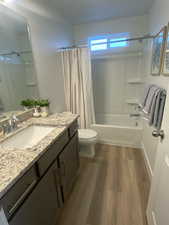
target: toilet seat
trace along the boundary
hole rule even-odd
[[[80,129],[78,130],[80,142],[84,142],[88,143],[95,142],[97,137],[97,132],[93,130],[89,129]]]

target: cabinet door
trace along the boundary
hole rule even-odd
[[[65,200],[68,194],[70,193],[72,186],[77,174],[79,166],[79,147],[78,138],[78,134],[76,133],[69,143],[61,153],[59,156],[59,164],[61,176],[61,182],[64,200]]]
[[[54,169],[52,166],[49,170],[36,187],[14,216],[9,223],[9,225],[50,225],[55,224],[58,211],[59,211],[59,207],[57,191],[56,186],[56,181],[54,175]]]
[[[12,216],[18,209],[29,195],[36,185],[38,181],[38,176],[37,178],[35,166],[33,166],[12,186],[0,201],[0,205],[2,205],[2,207],[7,218],[9,221]]]

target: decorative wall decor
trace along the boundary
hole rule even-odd
[[[169,77],[169,22],[167,28],[166,33],[165,44],[164,51],[163,60],[162,71],[163,75],[168,75]]]
[[[151,71],[152,75],[160,75],[161,71],[162,72],[163,59],[164,53],[165,43],[167,28],[166,26],[154,37],[153,41],[153,45],[152,60],[152,64]]]

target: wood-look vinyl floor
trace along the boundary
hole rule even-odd
[[[94,159],[81,158],[81,162],[80,173],[70,196],[63,209],[60,217],[58,225],[147,225],[146,216],[146,208],[150,184],[141,151],[137,149],[110,146],[108,145],[98,145],[96,147],[96,155]]]

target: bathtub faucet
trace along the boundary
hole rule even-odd
[[[140,114],[138,113],[134,113],[129,115],[131,116],[129,117],[140,117]]]

